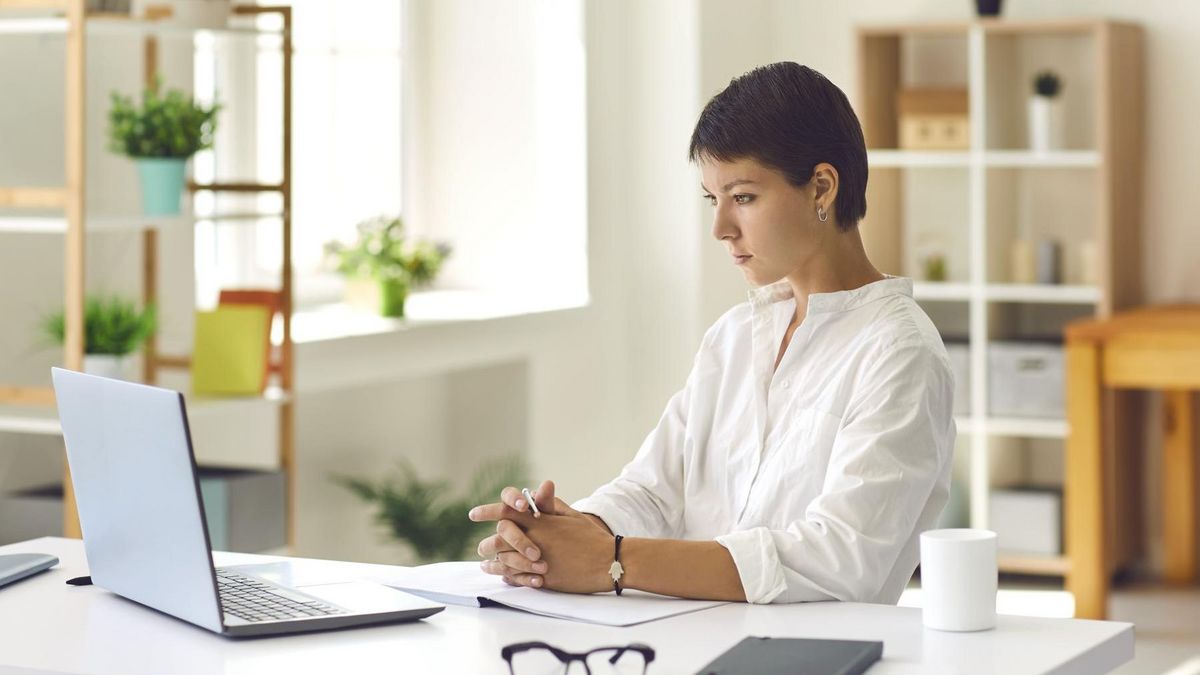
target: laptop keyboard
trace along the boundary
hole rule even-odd
[[[344,610],[311,597],[289,591],[256,578],[226,570],[216,569],[218,588],[223,610],[230,614],[251,622],[271,621],[344,614]]]

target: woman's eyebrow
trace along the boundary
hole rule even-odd
[[[722,188],[722,192],[727,192],[732,188],[739,185],[748,184],[755,184],[755,181],[747,179],[736,179],[725,184]],[[704,185],[701,181],[701,188],[706,192],[710,192]]]

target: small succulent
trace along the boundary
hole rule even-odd
[[[1033,82],[1035,94],[1039,96],[1050,98],[1056,97],[1060,93],[1062,86],[1061,80],[1057,74],[1052,71],[1047,70],[1037,73]]]

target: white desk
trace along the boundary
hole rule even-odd
[[[0,553],[45,552],[61,558],[58,567],[0,590],[0,674],[24,672],[153,674],[382,673],[507,673],[499,649],[509,643],[538,639],[572,651],[635,641],[647,643],[658,652],[649,674],[692,673],[747,635],[884,640],[884,659],[869,670],[870,675],[942,673],[986,674],[1065,673],[1096,674],[1110,671],[1134,656],[1133,626],[1127,623],[1002,616],[995,631],[955,634],[923,629],[919,609],[851,603],[816,603],[774,606],[734,604],[628,628],[611,628],[544,618],[512,610],[453,607],[417,623],[268,638],[230,640],[135,604],[96,587],[69,587],[64,580],[88,573],[81,540],[46,538],[0,547]],[[303,569],[319,582],[345,580],[380,572],[382,566],[305,560]],[[215,559],[220,565],[268,562],[282,558],[216,552]]]

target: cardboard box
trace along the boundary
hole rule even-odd
[[[943,89],[912,88],[902,90],[897,94],[898,129],[899,148],[915,150],[965,150],[970,148],[970,127],[968,91],[964,88]]]

